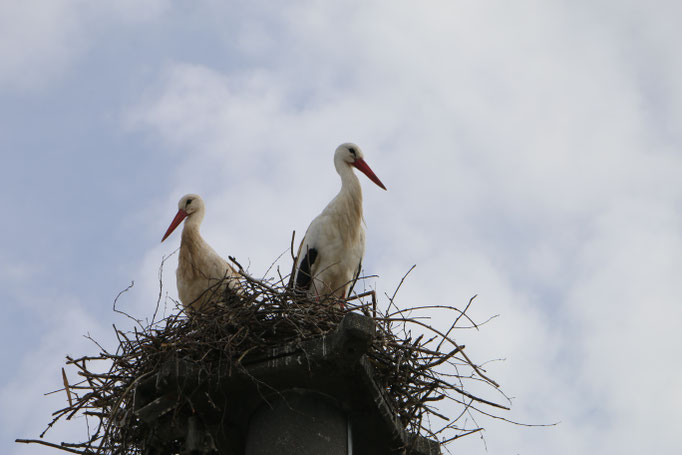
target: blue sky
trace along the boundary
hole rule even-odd
[[[96,2],[57,0],[50,2],[30,1],[0,4],[0,144],[6,205],[0,249],[0,298],[4,303],[0,382],[0,430],[3,454],[46,453],[44,448],[11,444],[15,437],[36,437],[65,397],[41,395],[59,387],[63,356],[93,351],[83,333],[111,342],[111,324],[128,324],[110,311],[113,298],[134,279],[136,284],[121,303],[140,317],[152,313],[157,298],[159,262],[179,245],[177,236],[159,243],[183,193],[197,192],[207,203],[202,235],[222,255],[234,255],[257,275],[288,247],[292,229],[301,233],[339,188],[331,157],[337,144],[352,140],[363,148],[368,162],[390,191],[384,192],[363,180],[367,231],[366,272],[380,276],[369,284],[381,294],[392,291],[411,264],[418,264],[398,295],[402,306],[433,302],[463,306],[471,295],[480,294],[472,313],[480,319],[501,314],[482,331],[459,335],[476,360],[506,358],[488,369],[515,401],[509,417],[529,423],[563,422],[552,428],[522,428],[484,419],[486,446],[474,436],[452,445],[453,452],[502,454],[677,452],[682,421],[680,307],[682,259],[682,62],[679,58],[681,5],[677,2],[594,1],[463,2],[297,1],[275,6],[267,2]],[[80,421],[54,429],[51,440],[77,439],[84,433]],[[165,270],[164,291],[174,298],[174,257]]]

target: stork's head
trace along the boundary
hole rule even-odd
[[[385,190],[387,189],[384,185],[367,164],[364,159],[364,155],[361,149],[356,144],[350,143],[345,143],[336,148],[334,160],[338,168],[339,164],[345,163],[356,168],[365,174],[371,180],[380,187]]]
[[[193,194],[188,194],[183,196],[178,203],[178,211],[176,215],[163,237],[162,242],[170,235],[185,218],[197,218],[196,222],[200,222],[204,214],[204,203],[200,196]]]

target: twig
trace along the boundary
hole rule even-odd
[[[123,311],[116,308],[116,304],[120,296],[125,293],[129,291],[134,285],[134,281],[131,281],[131,284],[126,288],[118,293],[118,294],[114,300],[113,305],[113,311],[117,313],[125,315],[125,316],[134,321],[141,327],[143,327],[141,320],[139,320],[131,316],[127,313]]]
[[[82,454],[88,453],[84,451],[80,451],[68,448],[61,445],[56,444],[45,441],[33,439],[15,439],[15,443],[21,443],[28,444],[33,443],[42,445],[54,448],[71,453]]]

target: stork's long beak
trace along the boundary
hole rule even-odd
[[[351,164],[355,167],[362,172],[371,180],[380,187],[386,191],[386,187],[374,173],[368,165],[363,158],[359,158]]]
[[[177,227],[188,215],[188,213],[181,209],[177,212],[177,213],[163,237],[161,241],[162,243]]]

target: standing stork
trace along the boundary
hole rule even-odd
[[[354,283],[359,275],[365,247],[365,234],[363,226],[362,193],[360,182],[352,168],[358,169],[382,189],[387,189],[365,162],[363,153],[357,145],[350,143],[344,143],[337,148],[334,155],[334,165],[341,178],[342,185],[338,194],[310,224],[299,248],[294,269],[293,281],[296,288],[316,297],[331,295],[342,299],[348,297]]]
[[[172,233],[181,222],[185,220],[181,238],[181,243],[176,274],[179,298],[186,310],[191,311],[200,311],[210,300],[219,301],[228,287],[234,293],[241,294],[241,288],[238,280],[239,276],[238,272],[232,267],[209,246],[200,235],[199,228],[205,214],[205,206],[201,197],[195,194],[187,194],[180,199],[177,213],[163,237],[162,242]]]

